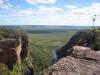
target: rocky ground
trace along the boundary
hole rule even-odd
[[[68,50],[71,51],[69,56],[67,56],[61,59],[55,64],[47,69],[43,71],[42,75],[100,75],[100,51],[93,51],[91,48],[79,46],[75,46],[72,48]]]
[[[69,41],[68,43],[59,50],[57,54],[58,54],[59,61],[55,64],[47,69],[43,71],[41,75],[100,75],[100,28],[97,29],[87,30],[77,32]]]

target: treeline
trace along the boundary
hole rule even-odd
[[[26,30],[27,33],[39,34],[43,34],[52,33],[64,33],[68,31],[64,29],[54,29],[42,30],[33,30],[29,29],[31,30]]]

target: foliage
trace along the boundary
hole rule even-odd
[[[5,64],[1,64],[0,62],[0,75],[8,75],[8,69],[6,65]]]
[[[52,33],[38,34],[28,34],[29,42],[29,46],[30,54],[32,57],[33,64],[34,68],[34,71],[35,75],[39,75],[39,74],[43,69],[48,68],[48,66],[52,65],[53,54],[52,56],[53,53],[51,52],[56,49],[56,50],[60,48],[65,44],[66,44],[66,43],[69,39],[75,32],[71,31],[68,32],[64,33],[63,32],[61,33]]]
[[[2,38],[4,34],[11,34],[16,35],[17,34],[22,35],[26,35],[26,32],[22,30],[16,30],[8,28],[0,28],[0,38],[2,35]]]
[[[29,42],[29,49],[30,53],[28,55],[27,65],[26,63],[25,65],[25,61],[22,61],[21,67],[20,67],[17,65],[14,66],[13,70],[9,70],[8,73],[9,71],[9,75],[22,75],[22,73],[26,70],[24,70],[27,66],[28,63],[28,65],[32,63],[33,63],[34,69],[34,71],[35,75],[39,75],[40,72],[44,69],[51,65],[52,65],[52,58],[53,60],[52,50],[56,50],[55,49],[57,50],[61,48],[62,46],[66,44],[66,43],[75,32],[76,31],[71,31],[67,30],[65,31],[64,29],[64,33],[62,29],[61,31],[63,32],[61,32],[55,30],[53,33],[52,30],[48,30],[51,32],[49,33],[50,32],[46,33],[47,32],[43,33],[38,34],[40,33],[30,34],[28,34]],[[7,33],[12,34],[19,34],[23,35],[21,34],[27,34],[22,31],[18,30],[8,29],[0,28],[0,33],[1,35],[6,33],[9,34]]]
[[[22,75],[22,71],[21,66],[20,66],[16,64],[13,66],[13,70],[9,70],[9,75]]]
[[[0,75],[22,75],[22,70],[20,66],[16,65],[14,65],[13,70],[9,70],[7,66],[5,64],[1,64],[0,62]]]
[[[59,59],[66,56],[70,54],[70,51],[67,51],[74,46],[78,45],[79,46],[89,47],[92,48],[92,49],[98,51],[96,50],[100,50],[100,28],[96,28],[92,29],[82,30],[73,35],[73,37],[71,37],[69,42],[60,49],[59,49],[57,53],[58,55],[58,57]]]
[[[93,28],[93,29],[81,30],[84,32],[98,32],[99,33],[100,32],[100,28]]]
[[[92,29],[82,31],[85,32],[89,34],[85,37],[84,35],[80,37],[80,38],[77,43],[83,43],[81,44],[87,43],[87,46],[95,50],[100,50],[100,28],[96,28]]]
[[[0,28],[0,39],[9,38],[14,38],[14,36],[19,35],[17,36],[26,35],[26,32],[21,30],[17,30],[5,28]],[[22,67],[20,67],[20,66],[16,64],[13,66],[13,71],[12,69],[8,69],[8,67],[4,64],[0,64],[0,75],[22,75],[23,71],[22,72]],[[23,41],[22,40],[22,42],[23,42]],[[1,51],[2,51],[2,50],[1,49]],[[23,67],[24,67],[24,66],[23,65]]]

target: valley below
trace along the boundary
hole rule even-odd
[[[94,27],[94,30],[91,29],[91,27],[79,26],[37,26],[31,26],[25,25],[27,26],[22,26],[18,25],[20,26],[0,26],[0,58],[4,59],[5,55],[7,57],[7,54],[9,54],[11,50],[15,52],[12,52],[8,58],[10,59],[5,59],[8,61],[2,62],[0,60],[0,67],[2,68],[0,71],[1,74],[0,75],[75,75],[81,75],[82,72],[82,75],[100,75],[100,73],[98,70],[100,70],[100,57],[99,59],[100,53],[100,27]],[[81,68],[82,66],[86,68],[89,66],[85,66],[81,63],[87,64],[86,65],[90,63],[93,67],[89,67],[91,68],[95,68],[96,70],[89,70],[90,74],[85,71],[84,71],[81,69],[80,72],[78,67],[80,67]],[[53,55],[54,49],[57,53],[58,58],[55,63],[53,60],[55,56]],[[89,49],[90,54],[88,54],[84,53],[84,47],[88,47],[90,48],[86,48],[85,49],[86,50],[85,52],[88,52],[88,49]],[[15,49],[21,44],[20,51],[21,52],[16,52],[20,49]],[[81,65],[76,65],[75,63],[79,63]],[[63,67],[61,64],[65,65],[64,68],[61,67]],[[77,72],[72,72],[72,69],[74,70]],[[2,43],[3,40],[7,42]],[[11,41],[11,48],[9,45]],[[97,53],[97,55],[95,51],[99,51]],[[77,70],[77,71],[74,69],[72,68],[76,68]],[[14,42],[15,46],[12,45]],[[3,54],[3,53],[8,53],[4,55]],[[92,53],[94,54],[92,56],[91,52]],[[77,54],[77,52],[78,52],[80,54]],[[96,63],[94,62],[96,59]],[[98,68],[96,67],[94,66],[98,66]],[[90,62],[93,61],[94,63]],[[8,52],[5,51],[8,50]],[[82,50],[83,54],[81,52]],[[85,54],[86,56],[86,57],[84,56]],[[87,58],[86,59],[86,60],[83,59]],[[82,47],[81,47],[78,46],[82,46]],[[76,52],[76,53],[72,53],[75,52]],[[16,58],[11,58],[14,57]],[[65,64],[70,64],[68,65]],[[73,66],[75,67],[70,67]],[[4,44],[4,48],[3,46]],[[78,48],[76,49],[74,48]],[[79,52],[78,51],[79,50],[80,50]],[[13,55],[12,57],[12,53]],[[3,57],[1,57],[2,55]],[[68,59],[67,57],[68,55]],[[91,61],[88,61],[89,60]],[[72,64],[74,65],[71,65]],[[67,68],[68,67],[70,68]],[[65,70],[66,69],[68,70]],[[95,71],[97,72],[94,72]],[[61,73],[58,73],[59,72]]]

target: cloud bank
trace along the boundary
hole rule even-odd
[[[95,24],[96,25],[100,26],[100,3],[92,3],[91,5],[84,7],[80,7],[73,5],[64,5],[63,7],[53,6],[54,5],[50,6],[39,5],[37,3],[55,3],[56,1],[57,0],[27,0],[27,2],[30,1],[28,2],[32,4],[29,5],[34,4],[36,4],[38,5],[35,5],[36,9],[34,11],[34,9],[30,7],[31,8],[26,8],[22,9],[21,6],[17,6],[16,5],[17,9],[21,8],[21,10],[15,12],[14,10],[13,13],[12,13],[8,15],[4,14],[0,14],[0,17],[1,23],[3,19],[6,22],[4,23],[12,23],[12,20],[15,21],[14,23],[25,24],[40,25],[74,25],[78,26],[76,25],[88,26],[92,26],[92,17],[93,15],[97,15],[96,19]],[[9,8],[12,6],[8,0],[0,0],[0,8],[8,9]],[[16,22],[17,20],[19,22]],[[9,18],[9,22],[8,20]],[[6,21],[7,19],[7,22]]]
[[[0,8],[4,8],[7,9],[12,6],[14,5],[10,4],[11,3],[7,0],[0,0]]]
[[[57,1],[55,0],[27,0],[25,1],[31,4],[36,5],[38,3],[55,3]]]

